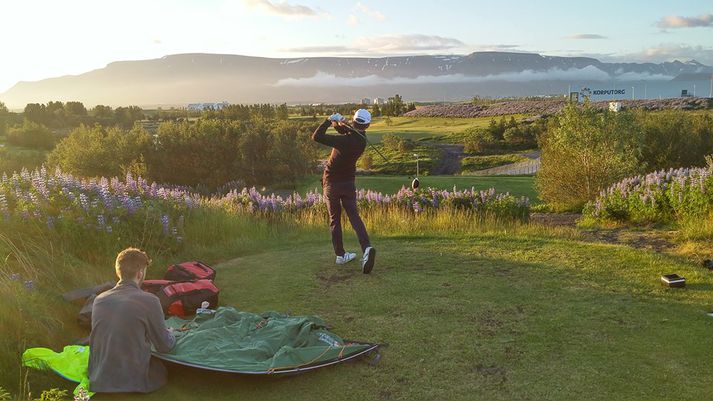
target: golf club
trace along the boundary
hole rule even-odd
[[[357,134],[366,141],[366,144],[370,146],[387,164],[392,162],[378,150],[368,139],[365,134],[355,128],[349,124],[344,120],[337,122],[346,127],[352,132]],[[418,154],[413,154],[416,158],[416,177],[409,174],[406,175],[412,180],[411,185],[412,189],[416,189],[420,186],[420,182],[418,177],[419,173]],[[399,168],[397,169],[397,173],[401,173],[404,166],[403,162],[399,164]]]

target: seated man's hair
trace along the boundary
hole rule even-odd
[[[135,248],[128,248],[118,253],[115,264],[115,269],[118,277],[130,279],[134,278],[138,272],[151,263],[151,260],[147,254],[139,249]]]

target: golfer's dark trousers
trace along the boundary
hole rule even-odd
[[[326,181],[323,185],[324,194],[329,213],[331,234],[335,255],[340,256],[344,255],[345,251],[343,244],[341,217],[342,208],[346,213],[350,222],[358,237],[363,252],[371,244],[364,224],[358,213],[357,206],[355,182],[330,182]]]

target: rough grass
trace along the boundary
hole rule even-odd
[[[368,131],[370,141],[375,143],[380,141],[384,134],[394,134],[406,137],[416,141],[426,139],[447,142],[454,142],[449,140],[452,136],[458,137],[459,134],[470,128],[486,128],[490,122],[491,117],[468,118],[406,117],[390,117],[392,125],[388,125],[386,117],[380,117],[374,119]],[[522,116],[514,116],[518,118]],[[463,142],[459,140],[457,142]]]
[[[556,232],[528,226],[487,227],[480,233],[422,231],[416,234],[391,226],[374,230],[374,242],[380,251],[377,267],[370,277],[360,274],[356,265],[334,267],[326,232],[320,237],[311,234],[293,243],[283,243],[218,265],[218,284],[222,289],[222,303],[253,311],[274,310],[322,316],[344,337],[389,343],[378,366],[361,363],[343,365],[308,374],[281,379],[242,377],[171,366],[169,386],[153,394],[141,397],[147,400],[231,399],[254,400],[292,399],[397,400],[518,400],[705,399],[713,382],[713,367],[706,356],[713,342],[709,334],[713,320],[704,314],[713,297],[710,272],[701,270],[682,259],[623,247],[580,242],[574,232]],[[690,286],[682,291],[660,288],[658,275],[674,271],[687,277]],[[96,400],[129,400],[135,396],[99,395]],[[357,241],[349,234],[346,241],[354,248]]]

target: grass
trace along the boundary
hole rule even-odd
[[[411,117],[391,117],[391,125],[388,125],[385,117],[380,117],[374,119],[368,131],[370,141],[374,143],[380,142],[384,134],[394,134],[407,137],[415,141],[424,140],[434,140],[448,142],[449,137],[455,136],[470,128],[486,128],[493,118],[489,117],[465,118]]]
[[[0,136],[0,174],[4,172],[9,174],[15,171],[19,171],[24,167],[30,169],[40,166],[46,159],[48,152],[43,150],[39,150],[23,148],[7,144],[6,140],[4,136]]]
[[[422,188],[431,187],[441,189],[452,189],[454,185],[459,188],[469,188],[474,187],[479,190],[494,188],[500,192],[509,192],[516,196],[525,196],[535,203],[537,199],[537,194],[534,185],[534,177],[527,176],[423,176],[419,178]],[[397,191],[403,186],[410,186],[411,180],[406,176],[357,176],[356,183],[358,188],[370,189],[384,193],[393,193]],[[320,176],[311,176],[298,183],[296,192],[304,193],[310,190],[321,190],[320,181]]]
[[[519,154],[507,154],[503,155],[465,156],[461,161],[461,173],[466,174],[477,171],[528,160],[527,158]]]
[[[222,304],[252,311],[276,310],[302,314],[319,314],[344,337],[389,343],[378,366],[355,363],[283,379],[243,377],[169,366],[169,384],[159,392],[141,397],[147,400],[185,400],[203,398],[218,400],[310,400],[327,398],[349,400],[505,400],[548,399],[696,400],[706,398],[713,383],[713,367],[706,356],[713,342],[710,332],[713,320],[704,314],[713,299],[712,273],[698,269],[680,258],[627,248],[579,241],[574,232],[556,232],[528,226],[486,227],[480,231],[404,230],[397,225],[372,229],[375,244],[380,250],[378,264],[372,276],[363,276],[355,266],[334,267],[325,228],[321,233],[310,231],[290,242],[283,241],[217,265]],[[658,275],[672,271],[688,277],[689,287],[683,290],[665,290],[658,283]],[[97,395],[96,400],[129,400],[135,396]],[[357,240],[349,233],[346,241],[353,249]],[[57,379],[57,386],[72,387]]]

